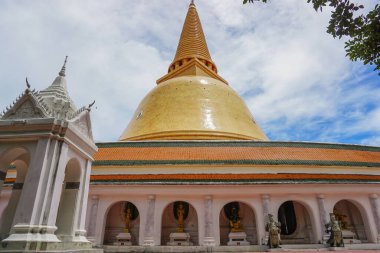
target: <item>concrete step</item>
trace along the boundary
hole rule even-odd
[[[271,250],[266,246],[255,245],[245,246],[217,246],[213,247],[197,246],[110,246],[104,245],[103,248],[105,253],[118,253],[122,252],[129,253],[169,253],[173,252],[180,253],[226,253],[237,252],[241,253],[258,252],[284,252],[288,253],[295,252],[293,253],[325,252],[335,250],[320,244],[297,244],[293,245],[282,245],[282,249],[275,249]],[[354,253],[369,253],[380,252],[380,244],[351,244],[343,248],[338,248],[334,251]]]

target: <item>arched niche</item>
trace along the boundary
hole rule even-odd
[[[0,241],[8,237],[13,224],[14,218],[21,194],[24,187],[24,183],[27,173],[30,162],[30,153],[26,148],[22,147],[15,147],[9,149],[3,153],[0,157],[0,200],[1,204],[0,217]],[[8,191],[7,197],[4,197],[5,192],[2,192],[3,188]]]
[[[195,245],[199,245],[198,221],[197,213],[195,209],[192,205],[187,202],[183,201],[177,201],[171,203],[165,207],[162,215],[161,232],[161,245],[167,245],[170,239],[170,234],[176,232],[178,227],[178,223],[176,217],[175,211],[175,207],[180,203],[184,204],[188,210],[187,209],[187,214],[184,220],[184,232],[190,234],[190,241]]]
[[[129,231],[128,231],[131,235],[131,241],[132,245],[139,245],[140,223],[140,218],[139,211],[135,205],[131,202],[127,201],[119,201],[121,202],[114,203],[108,210],[106,214],[106,219],[104,231],[104,237],[103,244],[108,245],[113,245],[117,240],[116,236],[121,233],[126,233],[126,217],[127,209],[129,208],[131,212],[131,216],[129,224]]]
[[[73,237],[75,230],[75,222],[78,205],[78,196],[80,185],[81,174],[82,172],[80,164],[77,159],[71,159],[67,164],[65,170],[65,175],[64,180],[62,186],[62,190],[60,202],[57,215],[57,219],[56,224],[57,228],[56,233],[61,240],[65,241],[65,237]]]
[[[366,226],[365,226],[362,214],[356,203],[349,200],[340,200],[334,205],[333,212],[337,220],[341,222],[343,237],[346,244],[358,243],[367,242],[368,240]]]
[[[236,208],[238,212],[241,226],[241,230],[247,234],[247,241],[251,244],[258,244],[257,232],[255,215],[253,209],[248,205],[242,202],[230,202],[223,206],[220,212],[219,218],[220,240],[220,245],[227,245],[229,238],[228,236],[231,230],[230,225],[230,220],[229,218],[232,208]]]
[[[281,224],[281,238],[282,244],[308,244],[314,242],[314,237],[311,219],[308,209],[301,202],[295,201],[286,201],[279,207],[278,214],[278,220]]]
[[[7,178],[7,173],[9,169],[16,171],[17,169],[18,176],[17,181],[20,182],[24,182],[24,180],[26,176],[27,168],[29,167],[30,159],[30,153],[26,148],[22,147],[12,147],[3,152],[0,156],[0,192],[1,194],[2,187],[4,184],[6,176]],[[16,166],[18,162],[19,167],[16,167]]]

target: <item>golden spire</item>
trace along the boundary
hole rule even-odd
[[[174,64],[178,61],[187,58],[194,58],[194,57],[202,59],[212,62],[205,38],[200,20],[195,6],[193,2],[191,2],[186,17],[180,39],[178,45],[175,57],[172,64]]]
[[[207,45],[200,20],[193,0],[191,0],[181,34],[175,56],[173,62],[169,65],[168,74],[158,80],[157,83],[160,83],[169,79],[182,75],[202,75],[212,77],[220,80],[225,83],[228,83],[217,74],[217,68],[214,62],[212,60]]]
[[[123,141],[146,140],[269,140],[259,127],[242,99],[227,83],[224,79],[217,74],[216,67],[210,56],[195,5],[192,0],[189,7],[178,46],[177,52],[167,74],[159,79],[156,86],[141,102],[130,122],[119,140]]]

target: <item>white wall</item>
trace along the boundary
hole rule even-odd
[[[99,202],[96,214],[97,221],[95,231],[97,244],[103,244],[105,221],[105,217],[109,207],[113,204],[119,201],[131,201],[137,206],[140,212],[140,228],[145,227],[148,200],[148,196],[154,194],[156,198],[154,218],[154,235],[155,245],[161,245],[162,216],[165,208],[171,203],[177,201],[185,201],[191,204],[198,214],[198,225],[199,243],[202,244],[204,237],[205,219],[204,200],[206,196],[211,195],[213,199],[213,234],[216,244],[220,244],[219,216],[221,210],[225,204],[234,201],[240,201],[247,204],[252,208],[254,217],[251,219],[256,221],[257,231],[257,243],[260,244],[265,238],[263,209],[261,196],[264,194],[269,195],[270,199],[269,212],[277,216],[278,209],[282,203],[288,200],[296,201],[302,204],[305,208],[310,218],[313,238],[311,243],[316,243],[322,239],[322,230],[317,197],[318,193],[325,195],[325,207],[327,214],[332,209],[334,204],[339,200],[349,196],[362,206],[361,212],[363,216],[363,220],[366,226],[369,242],[375,242],[377,234],[373,215],[368,198],[370,193],[379,193],[380,189],[375,185],[327,185],[285,185],[281,185],[248,185],[244,186],[192,185],[172,186],[112,185],[108,186],[94,185],[90,186],[90,196],[93,195],[99,196]],[[140,229],[139,243],[141,246],[144,239],[144,229]]]

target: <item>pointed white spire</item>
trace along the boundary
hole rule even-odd
[[[58,116],[64,118],[68,115],[71,115],[77,110],[73,102],[69,96],[67,89],[67,84],[65,76],[66,66],[68,56],[66,56],[62,67],[58,74],[58,75],[50,86],[40,92],[40,95],[43,99],[47,106],[51,111],[56,112]]]
[[[67,55],[65,58],[65,60],[60,72],[59,71],[59,76],[60,76],[64,77],[65,75],[66,65],[68,57]]]

